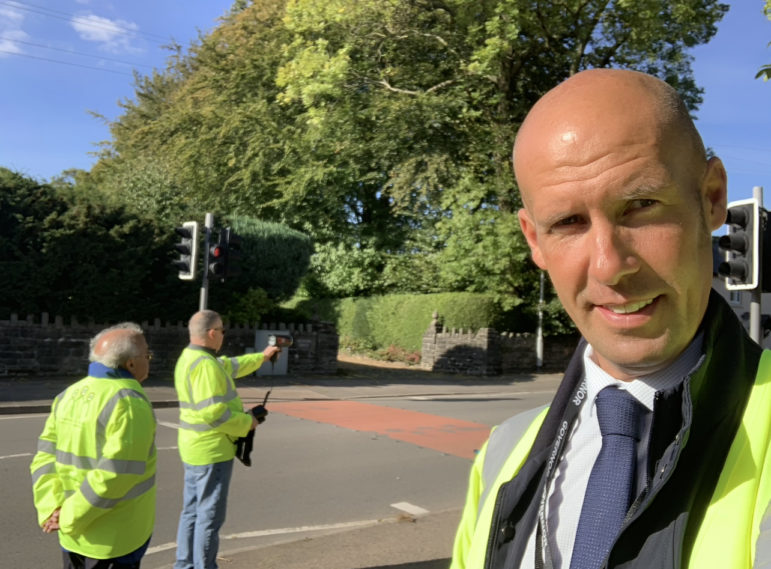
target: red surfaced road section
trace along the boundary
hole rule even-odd
[[[391,438],[464,458],[472,458],[489,435],[490,427],[486,425],[434,415],[353,401],[303,401],[299,402],[274,402],[269,405],[270,411],[359,431],[374,432]]]

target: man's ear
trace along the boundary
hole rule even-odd
[[[535,224],[526,209],[523,208],[519,210],[518,215],[520,226],[530,248],[533,260],[538,267],[543,270],[546,270],[546,268],[542,253],[538,244],[537,235]]]
[[[711,157],[707,163],[707,169],[702,182],[701,194],[705,217],[712,232],[725,223],[727,212],[727,175],[721,160],[716,157]]]

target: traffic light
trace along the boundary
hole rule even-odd
[[[209,275],[224,280],[226,275],[227,259],[227,249],[225,241],[225,236],[224,232],[220,232],[218,243],[211,244],[209,252]]]
[[[180,242],[175,244],[175,250],[179,253],[179,258],[173,261],[173,265],[179,269],[179,278],[183,280],[194,280],[196,275],[197,248],[198,238],[198,222],[194,221],[183,222],[182,227],[176,227],[175,232],[181,237]]]
[[[235,276],[241,273],[240,265],[241,251],[241,237],[234,232],[230,227],[224,229],[226,253],[226,263],[225,272],[226,276]]]
[[[726,223],[728,227],[728,233],[718,239],[718,245],[726,254],[726,260],[719,265],[717,273],[726,279],[726,289],[731,290],[753,290],[759,286],[760,264],[762,256],[760,235],[762,231],[758,199],[750,198],[729,203]]]

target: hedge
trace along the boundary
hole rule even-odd
[[[381,350],[395,346],[410,352],[420,352],[422,345],[422,337],[431,323],[434,311],[439,314],[445,327],[472,330],[488,327],[509,331],[533,331],[532,322],[518,310],[503,312],[492,295],[462,292],[419,295],[408,294],[338,299],[317,299],[295,298],[283,306],[297,311],[307,318],[315,317],[335,323],[341,339],[341,347],[347,347],[355,351],[366,351]]]

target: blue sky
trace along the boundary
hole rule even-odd
[[[217,25],[217,19],[229,10],[232,0],[0,0],[0,165],[44,181],[69,168],[91,169],[98,143],[110,137],[107,127],[87,111],[93,111],[114,120],[121,112],[117,101],[134,98],[132,68],[147,74],[154,68],[163,68],[169,52],[161,47],[173,40],[186,47],[202,31],[207,32]],[[771,206],[771,82],[753,79],[760,66],[771,63],[771,23],[762,15],[763,0],[732,0],[729,13],[719,25],[717,34],[709,44],[693,49],[696,82],[705,89],[704,102],[698,113],[697,125],[706,143],[724,160],[729,176],[729,200],[750,198],[754,184],[765,187],[765,206]]]
[[[705,90],[703,103],[698,112],[696,125],[706,143],[723,161],[728,172],[729,200],[751,198],[753,186],[764,186],[764,207],[771,210],[771,82],[754,78],[760,67],[771,62],[771,23],[763,14],[763,0],[733,0],[729,11],[718,26],[718,31],[709,44],[693,49],[694,60],[693,67],[697,83]]]
[[[174,41],[186,47],[202,33],[213,29],[233,3],[228,0],[0,0],[0,164],[40,180],[49,179],[70,168],[90,169],[96,159],[90,154],[98,149],[97,143],[109,138],[109,130],[103,122],[89,114],[91,110],[112,120],[121,114],[118,101],[134,98],[132,69],[148,75],[155,68],[164,68],[170,53],[164,46]]]

